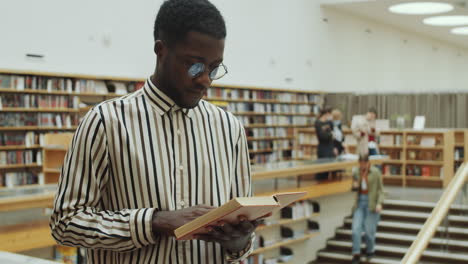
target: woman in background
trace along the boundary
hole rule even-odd
[[[331,108],[322,109],[318,118],[315,123],[315,130],[317,137],[319,143],[317,149],[317,156],[320,160],[320,158],[335,158],[334,150],[333,135],[332,131],[333,127],[331,112]],[[317,174],[316,179],[319,180],[324,180],[328,178],[328,172],[322,173]]]
[[[342,114],[340,110],[336,109],[334,109],[331,113],[332,117],[333,129],[334,141],[333,139],[334,147],[334,152],[335,156],[338,156],[342,154],[345,150],[344,145],[343,147],[344,138],[342,130],[342,126],[341,122],[342,118]]]

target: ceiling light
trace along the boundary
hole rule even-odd
[[[463,35],[468,35],[468,27],[459,27],[457,28],[453,28],[451,31],[452,34]]]
[[[463,16],[457,15],[459,16],[438,16],[426,18],[423,21],[424,24],[435,26],[455,26],[468,25],[468,16]]]
[[[447,12],[451,11],[455,8],[451,4],[438,2],[413,2],[407,3],[397,4],[389,7],[389,11],[393,13],[409,15],[422,15],[435,14]]]

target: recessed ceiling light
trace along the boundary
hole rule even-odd
[[[468,27],[456,27],[458,28],[453,28],[451,31],[452,34],[463,35],[468,35]]]
[[[468,16],[463,16],[457,15],[459,16],[438,16],[426,18],[423,21],[424,24],[435,26],[455,26],[468,25]]]
[[[389,11],[393,13],[411,15],[422,15],[435,14],[447,12],[451,11],[455,8],[451,4],[438,2],[413,2],[407,3],[397,4],[389,7]]]

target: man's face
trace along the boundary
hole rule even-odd
[[[376,119],[376,117],[375,113],[369,112],[366,114],[366,118],[368,121],[372,121]]]
[[[212,81],[209,77],[209,73],[223,61],[224,43],[224,39],[217,39],[206,34],[190,31],[186,36],[184,40],[177,43],[169,47],[166,44],[163,52],[157,56],[160,61],[157,66],[162,68],[158,72],[163,75],[161,78],[164,91],[174,100],[177,105],[184,108],[192,108],[197,106],[200,100],[204,96]],[[205,67],[205,72],[198,77],[192,78],[188,73],[189,68],[196,63],[203,63]]]
[[[363,175],[368,173],[369,166],[369,162],[364,161],[360,161],[359,163],[360,167],[360,175]]]

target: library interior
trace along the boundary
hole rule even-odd
[[[234,0],[100,0],[42,0],[2,1],[0,59],[0,263],[75,264],[159,263],[322,264],[344,263],[403,264],[423,263],[430,264],[468,264],[468,0]]]

